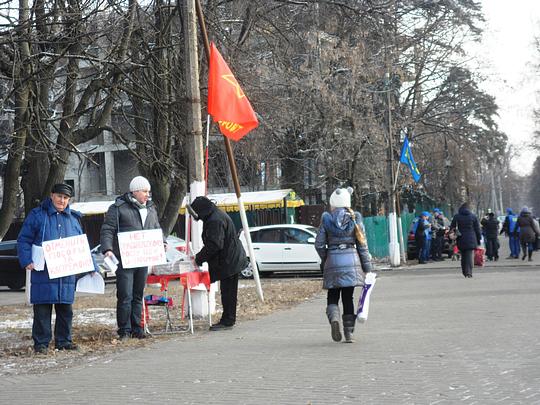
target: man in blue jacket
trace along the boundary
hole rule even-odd
[[[33,305],[34,314],[32,332],[35,353],[47,353],[52,336],[51,326],[52,308],[54,304],[56,316],[54,335],[55,347],[59,350],[74,350],[78,348],[72,341],[72,322],[73,314],[72,305],[74,301],[76,279],[74,275],[50,279],[46,263],[43,269],[38,269],[34,261],[38,261],[39,252],[43,241],[54,240],[84,234],[80,222],[81,213],[70,209],[69,202],[73,194],[73,188],[67,184],[55,184],[52,188],[50,196],[41,203],[39,207],[33,209],[26,218],[17,239],[17,247],[19,260],[21,267],[31,271],[31,277],[30,300]],[[32,250],[34,245],[34,257]]]
[[[500,234],[505,233],[509,239],[510,255],[507,259],[518,259],[520,250],[519,228],[517,223],[518,221],[518,216],[514,214],[511,208],[507,208],[507,215],[503,224]]]

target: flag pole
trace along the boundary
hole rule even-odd
[[[209,166],[209,136],[210,132],[211,120],[210,114],[207,114],[207,128],[206,135],[205,156],[205,195],[209,194],[208,193],[208,188]]]
[[[259,276],[255,255],[252,244],[246,213],[241,194],[240,184],[238,178],[234,156],[229,138],[223,135],[224,142],[234,187],[237,198],[242,225],[246,242],[248,247],[248,251],[252,267],[254,280],[256,285],[256,289],[259,299],[264,303],[264,298]],[[210,61],[210,46],[204,18],[199,0],[195,0],[195,3],[198,20],[203,40],[207,61]]]

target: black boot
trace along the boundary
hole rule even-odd
[[[533,251],[528,251],[528,261],[532,261],[532,255]]]
[[[337,342],[341,341],[342,337],[340,330],[339,317],[340,319],[340,313],[338,305],[335,304],[327,305],[326,312],[331,328],[331,335],[333,340]]]
[[[354,334],[354,329],[356,318],[357,317],[353,314],[351,315],[343,315],[343,321],[344,331],[345,343],[353,343],[354,341],[352,338],[353,332]]]

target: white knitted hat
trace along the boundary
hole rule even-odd
[[[151,188],[149,181],[144,177],[142,176],[135,176],[131,181],[129,187],[130,192],[142,190],[150,190]]]
[[[351,208],[351,195],[354,190],[350,187],[346,188],[339,188],[335,190],[332,194],[330,198],[330,206],[336,208]]]

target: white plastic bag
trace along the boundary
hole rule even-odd
[[[370,296],[374,286],[376,282],[376,273],[372,272],[366,274],[362,291],[359,301],[358,305],[357,314],[357,320],[362,323],[366,321],[368,317],[370,300]]]

